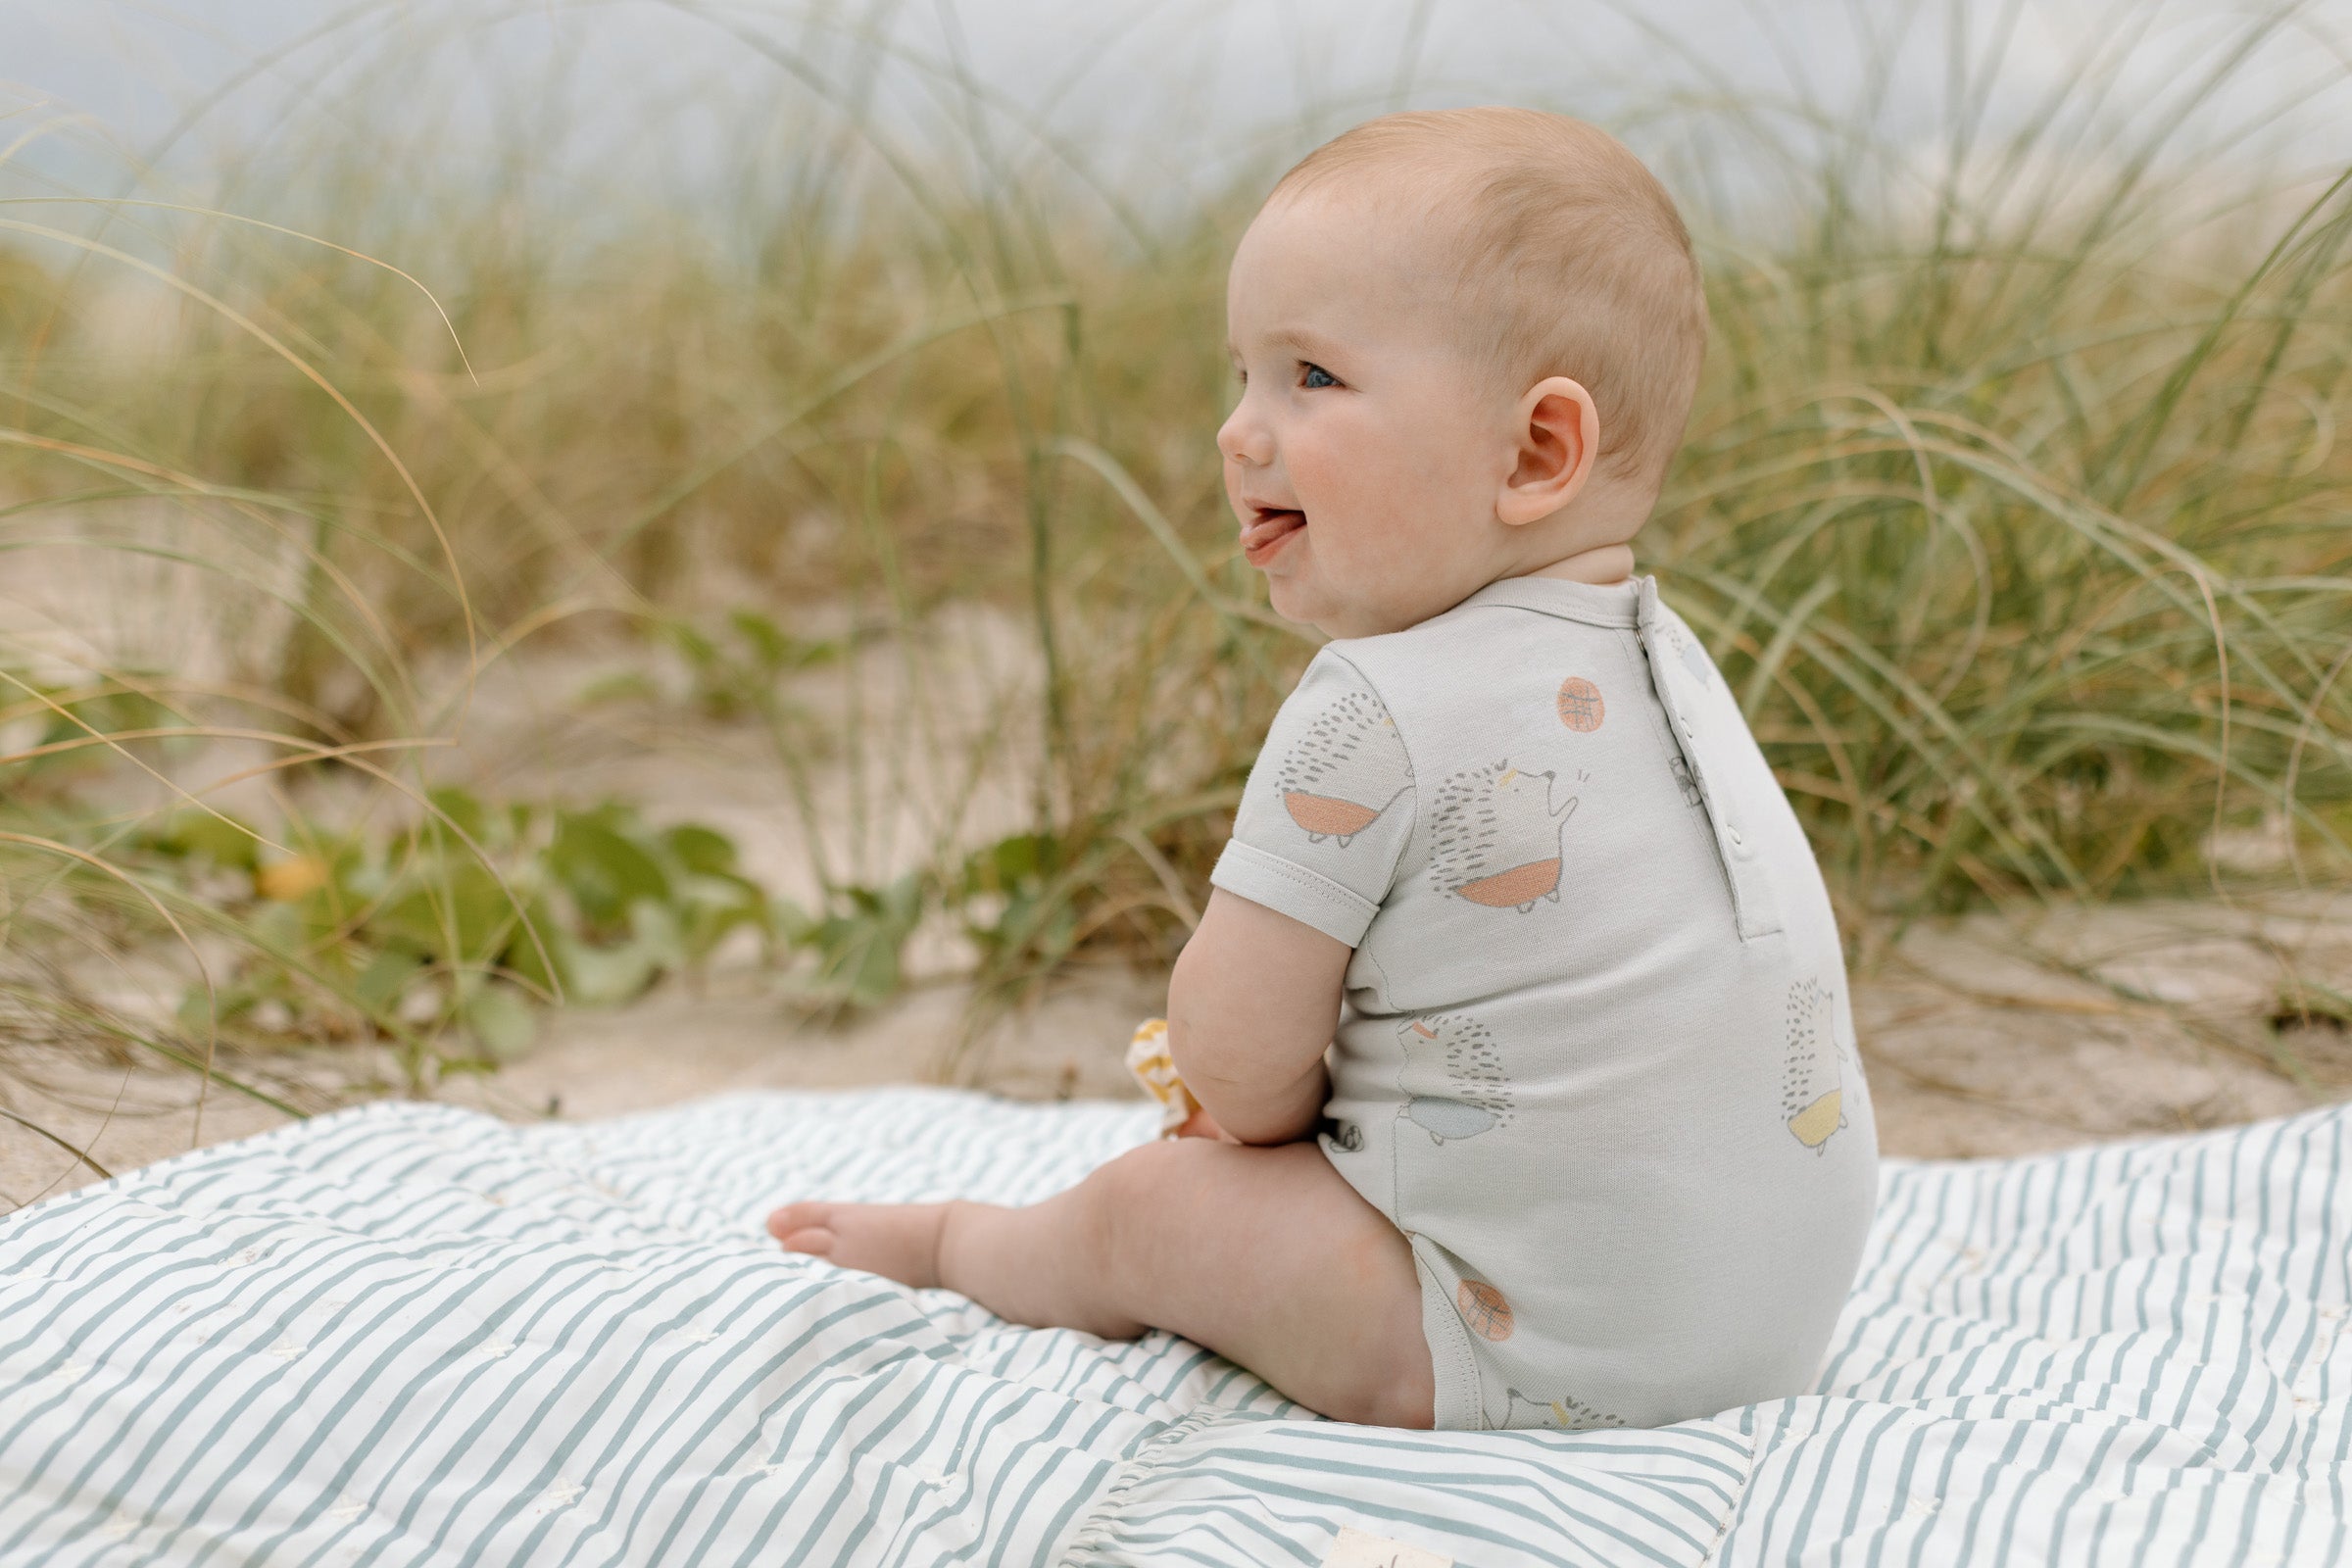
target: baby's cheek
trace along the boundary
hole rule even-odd
[[[1315,574],[1346,595],[1386,597],[1400,577],[1413,578],[1427,570],[1426,551],[1432,478],[1426,460],[1416,457],[1410,440],[1396,430],[1349,431],[1350,440],[1304,455],[1304,467],[1293,467],[1303,496],[1310,484],[1324,506],[1321,514],[1307,501]],[[1319,514],[1332,525],[1318,526]]]
[[[1315,539],[1318,557],[1334,561],[1347,559],[1352,543],[1380,522],[1374,510],[1379,505],[1378,476],[1368,465],[1350,460],[1347,455],[1320,452],[1293,461],[1292,475]]]
[[[1324,443],[1294,442],[1284,453],[1284,465],[1298,500],[1312,520],[1323,512],[1336,510],[1348,489],[1348,464]]]
[[[1388,577],[1426,570],[1432,534],[1429,488],[1422,476],[1398,469],[1367,470],[1351,485],[1348,513],[1349,523],[1346,545],[1347,560],[1357,573]]]

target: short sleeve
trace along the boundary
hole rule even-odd
[[[1211,884],[1297,919],[1355,947],[1389,892],[1411,832],[1415,786],[1406,751],[1394,719],[1375,690],[1345,658],[1327,649],[1318,655],[1277,713],[1246,785],[1233,834],[1210,875]]]

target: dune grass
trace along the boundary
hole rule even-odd
[[[526,1038],[525,1004],[623,994],[755,927],[762,959],[831,1005],[875,1004],[904,983],[903,945],[929,921],[960,931],[985,1009],[1090,956],[1164,962],[1184,941],[1265,722],[1314,644],[1272,618],[1232,539],[1211,436],[1231,394],[1221,349],[1224,260],[1284,147],[1202,209],[1145,221],[1005,106],[851,28],[818,72],[808,41],[725,21],[784,92],[729,175],[742,201],[628,216],[545,178],[529,142],[386,162],[364,136],[258,148],[203,194],[140,185],[130,203],[16,177],[0,207],[0,579],[62,589],[78,624],[0,627],[0,999],[17,1018],[225,1073],[219,1047],[356,1036],[388,1042],[416,1086]],[[2352,861],[2352,448],[2337,433],[2352,409],[2352,190],[2216,138],[2194,157],[2171,146],[2183,107],[2224,96],[2250,56],[2222,50],[2206,75],[2132,113],[2105,102],[2118,58],[1995,133],[1969,84],[1929,160],[1810,105],[1700,98],[1651,104],[1622,127],[1675,184],[1701,241],[1715,333],[1688,446],[1639,551],[1715,652],[1813,836],[1853,940],[1986,902],[2343,887]],[[710,714],[771,736],[777,802],[799,814],[812,896],[767,899],[709,838],[664,839],[618,808],[453,796],[431,751],[465,732],[480,672],[542,648],[618,640],[688,675]],[[976,606],[1022,630],[999,722],[957,711],[947,612]],[[165,1012],[96,1005],[57,978],[60,949],[181,953]],[[889,827],[907,778],[1019,780],[1027,825],[976,838],[951,786],[911,835]],[[952,156],[871,112],[887,72],[913,68],[969,114]],[[359,122],[409,81],[397,56],[344,98]],[[211,786],[267,774],[269,809],[222,810]],[[876,707],[864,651],[903,670],[896,706]]]

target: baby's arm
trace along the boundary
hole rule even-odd
[[[1213,889],[1199,926],[1182,951],[1170,981],[1168,1052],[1185,1083],[1217,1125],[1245,1144],[1281,1145],[1312,1134],[1330,1093],[1324,1054],[1338,1023],[1345,973],[1353,949],[1310,925],[1222,889]]]

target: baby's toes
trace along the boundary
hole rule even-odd
[[[820,1254],[830,1251],[836,1236],[830,1225],[831,1204],[819,1201],[803,1201],[780,1206],[767,1217],[768,1233],[791,1250]]]

